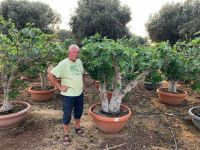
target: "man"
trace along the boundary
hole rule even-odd
[[[63,95],[63,120],[64,138],[63,143],[64,145],[68,145],[71,141],[69,137],[69,125],[71,118],[72,110],[74,111],[75,127],[75,131],[78,135],[83,136],[84,136],[84,132],[80,127],[80,121],[83,111],[83,73],[84,71],[82,63],[80,59],[78,59],[79,57],[79,47],[76,45],[70,45],[68,51],[68,58],[67,58],[63,60],[55,67],[49,72],[48,77],[48,78],[52,84],[56,86],[61,92],[61,95]],[[58,81],[57,83],[56,77],[61,79],[61,85]]]

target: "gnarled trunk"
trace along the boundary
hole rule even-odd
[[[101,110],[106,113],[110,113],[109,112],[108,106],[109,104],[106,92],[106,85],[104,82],[100,87],[100,92],[101,106]]]
[[[177,81],[175,80],[170,80],[169,82],[168,91],[174,93],[178,92],[177,91],[177,86],[176,85]]]
[[[39,73],[40,77],[41,86],[41,90],[46,90],[48,85],[47,75],[46,71],[43,73]]]
[[[108,99],[105,91],[103,95],[102,105],[102,109],[104,112],[108,112],[112,114],[115,114],[120,112],[120,108],[121,102],[125,95],[129,92],[141,82],[144,81],[145,77],[149,74],[150,70],[149,69],[138,75],[138,76],[135,80],[131,81],[128,84],[122,91],[121,86],[121,75],[118,71],[116,74],[115,82],[116,80],[115,90],[113,92],[112,99],[111,97],[110,103],[108,103]]]
[[[12,90],[11,89],[13,82],[16,77],[15,74],[15,70],[13,70],[15,69],[11,70],[10,76],[7,75],[5,70],[3,68],[2,73],[3,87],[4,95],[4,99],[2,107],[0,108],[0,112],[3,112],[8,111],[13,109],[13,106],[10,100],[9,99],[9,94]]]

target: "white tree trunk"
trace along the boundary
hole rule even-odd
[[[9,99],[9,92],[10,94],[12,84],[15,77],[14,74],[14,70],[12,71],[11,72],[9,79],[8,78],[7,73],[6,75],[5,70],[3,70],[2,73],[3,87],[4,95],[4,99],[2,107],[0,108],[0,112],[3,112],[8,111],[13,109],[13,106],[10,100]]]
[[[43,90],[47,89],[48,83],[47,76],[46,72],[42,73],[39,73],[40,77],[41,86],[41,90]]]
[[[170,80],[169,82],[168,91],[171,92],[176,93],[177,91],[177,86],[176,85],[177,81],[173,80]]]
[[[121,102],[126,93],[130,92],[133,88],[137,86],[140,82],[144,81],[145,77],[149,74],[150,70],[147,70],[138,75],[138,77],[134,80],[129,83],[124,89],[119,91],[120,90],[115,90],[111,99],[109,106],[109,112],[115,114],[113,113],[118,113],[120,112],[120,108]],[[120,78],[120,82],[121,84],[121,80]]]
[[[106,113],[110,113],[109,112],[108,106],[109,104],[106,92],[107,92],[106,89],[106,85],[104,82],[101,86],[100,84],[100,92],[101,106],[101,110]]]
[[[115,90],[113,92],[112,98],[111,98],[109,106],[109,112],[113,114],[119,113],[120,111],[120,107],[122,99],[120,92],[122,87],[121,79],[122,79],[120,71],[118,67],[116,65],[115,67],[115,82],[116,80],[115,86]]]

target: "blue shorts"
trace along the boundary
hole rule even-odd
[[[67,125],[68,124],[69,124],[71,120],[72,111],[73,109],[74,114],[74,118],[76,119],[80,119],[82,115],[83,111],[83,103],[84,105],[83,92],[81,95],[77,96],[63,96],[63,124]]]

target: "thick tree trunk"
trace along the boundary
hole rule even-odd
[[[2,107],[0,108],[0,112],[3,112],[8,111],[13,109],[13,107],[11,101],[9,99],[9,94],[11,91],[11,87],[15,78],[15,70],[11,70],[11,71],[9,79],[8,76],[5,71],[4,69],[2,72],[3,87],[4,95],[4,99]]]
[[[120,112],[120,108],[121,102],[126,93],[130,92],[133,88],[137,86],[140,82],[144,81],[145,77],[149,74],[150,70],[147,70],[138,75],[138,77],[134,80],[129,83],[123,90],[119,91],[120,90],[115,90],[111,99],[109,106],[109,112],[115,114],[115,113],[119,113]],[[119,79],[118,81],[121,85],[121,77],[119,82]]]
[[[174,93],[178,92],[177,91],[177,86],[176,85],[177,81],[173,80],[170,80],[169,82],[168,91]]]
[[[106,113],[109,113],[109,109],[108,108],[109,104],[106,92],[107,92],[106,89],[106,85],[104,82],[100,87],[100,92],[101,106],[101,110]]]
[[[48,85],[47,75],[45,71],[44,73],[39,73],[40,77],[40,81],[41,79],[40,83],[41,81],[41,90],[46,90]]]

